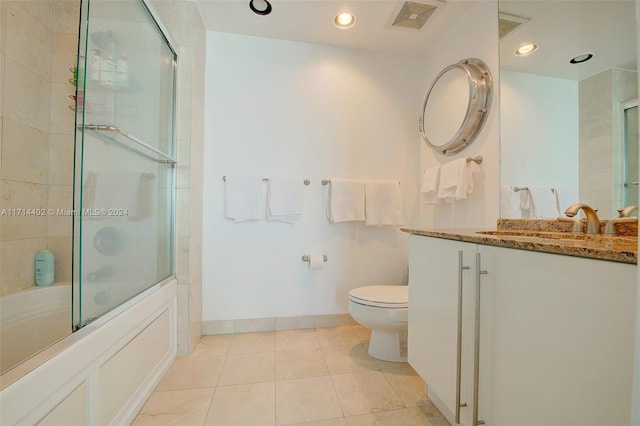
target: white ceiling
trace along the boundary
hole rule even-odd
[[[329,45],[421,57],[458,18],[466,13],[477,0],[410,0],[434,5],[438,7],[421,30],[416,30],[390,26],[404,0],[270,0],[274,10],[268,16],[255,15],[248,7],[249,0],[196,0],[208,30]],[[531,18],[529,22],[517,29],[501,41],[501,67],[513,70],[570,79],[579,80],[613,66],[628,69],[636,69],[635,0],[501,0],[499,4],[500,11]],[[352,29],[340,30],[333,25],[334,16],[345,9],[356,14],[356,24]],[[526,40],[540,43],[540,50],[529,57],[517,58],[511,54],[519,44]],[[595,59],[580,65],[570,65],[567,61],[577,54],[586,51],[596,52]]]

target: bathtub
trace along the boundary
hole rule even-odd
[[[61,283],[46,287],[35,287],[0,298],[0,371],[4,372],[71,333],[72,329],[71,308],[71,285],[67,283]]]

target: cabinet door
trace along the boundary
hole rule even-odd
[[[412,235],[410,239],[409,264],[409,331],[408,360],[411,365],[426,382],[429,396],[447,419],[455,425],[458,366],[459,288],[459,252],[462,252],[463,265],[470,268],[462,272],[463,284],[462,333],[463,339],[461,351],[463,355],[461,361],[462,391],[461,402],[471,406],[470,384],[473,376],[471,363],[473,323],[473,293],[474,273],[473,268],[476,250],[475,244]]]
[[[573,257],[486,246],[478,247],[490,270],[486,286],[492,299],[492,317],[484,322],[482,330],[490,340],[491,352],[481,360],[480,415],[488,425],[599,425],[630,425],[636,282],[636,266],[632,265]],[[483,382],[483,377],[490,377],[490,381]]]

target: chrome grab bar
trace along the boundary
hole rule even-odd
[[[458,256],[458,311],[457,334],[457,355],[456,378],[456,403],[455,420],[456,424],[460,424],[460,407],[467,407],[467,403],[461,403],[461,369],[462,347],[462,326],[463,292],[463,271],[471,269],[469,268],[471,267],[463,265],[463,251],[459,249]]]
[[[487,274],[487,271],[481,271],[481,257],[480,253],[476,253],[476,259],[475,263],[476,271],[476,289],[475,312],[475,324],[474,347],[474,372],[473,395],[472,425],[483,425],[486,423],[482,420],[478,420],[479,385],[479,379],[480,333],[480,287],[481,275]]]
[[[94,124],[77,125],[77,130],[86,130],[95,132],[100,135],[104,135],[111,133],[122,136],[127,140],[144,149],[139,153],[160,163],[169,164],[174,166],[178,163],[175,159],[158,149],[141,140],[137,137],[118,127],[109,125]],[[122,144],[120,140],[109,137],[109,141],[116,142]],[[151,155],[155,153],[155,157]]]

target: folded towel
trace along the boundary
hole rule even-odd
[[[472,175],[476,162],[468,162],[466,158],[462,158],[457,160],[452,161],[441,166],[439,186],[438,189],[438,197],[448,202],[466,199],[468,195],[472,193],[474,189]]]
[[[371,226],[400,225],[404,225],[404,214],[400,186],[398,181],[365,181],[365,198],[366,224]]]
[[[350,221],[365,221],[365,191],[364,182],[346,179],[341,179],[331,178],[331,182],[328,209],[328,217],[331,223],[336,223]]]
[[[554,188],[548,187],[528,187],[531,195],[531,201],[534,207],[534,211],[535,215],[530,215],[533,219],[533,217],[541,219],[554,219],[562,215],[559,211],[556,195]]]
[[[148,203],[148,192],[149,186],[146,182],[147,175],[139,172],[125,171],[117,172],[88,172],[85,184],[83,207],[89,209],[110,211],[115,210],[125,212],[121,217],[131,219],[139,218],[149,211],[148,207],[142,204],[143,201]]]
[[[514,207],[515,203],[515,194],[511,185],[502,185],[501,187],[500,202],[500,218],[519,218],[520,216],[516,214]]]
[[[422,182],[421,188],[421,192],[424,197],[424,204],[437,204],[441,203],[441,199],[437,198],[440,170],[440,166],[435,166],[430,168],[429,168],[424,172]]]
[[[258,176],[244,175],[227,175],[225,189],[225,217],[232,219],[238,222],[253,221],[260,220],[261,216],[260,207],[262,199],[262,178]]]
[[[531,193],[528,187],[523,187],[518,191],[519,199],[519,207],[521,211],[521,218],[535,218],[536,216],[535,206],[532,198]]]
[[[565,187],[557,187],[556,192],[558,199],[559,206],[560,216],[564,216],[564,211],[570,206],[574,204],[579,202],[578,192],[577,188]]]
[[[277,221],[289,223],[296,223],[302,214],[303,202],[303,184],[300,178],[289,178],[273,177],[269,179],[267,221]]]

